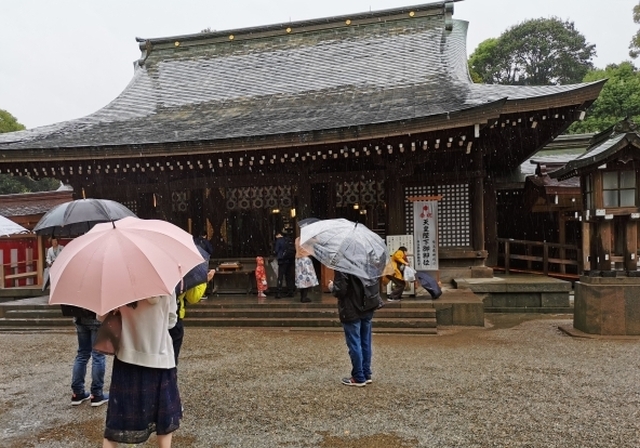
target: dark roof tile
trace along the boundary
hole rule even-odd
[[[445,1],[431,4],[355,15],[352,25],[346,26],[344,18],[324,19],[233,31],[239,36],[231,42],[223,32],[142,41],[143,54],[129,86],[109,105],[84,118],[0,136],[0,150],[145,144],[190,141],[206,141],[305,133],[426,118],[480,106],[507,98],[518,99],[567,92],[583,86],[550,86],[528,87],[472,84],[467,71],[466,40],[467,22],[449,19]],[[418,11],[413,18],[407,14],[411,10]],[[292,27],[292,34],[282,31],[287,27]]]

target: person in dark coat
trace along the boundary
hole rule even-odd
[[[372,383],[371,361],[372,357],[372,320],[375,310],[381,306],[382,302],[379,292],[379,283],[365,285],[361,279],[354,275],[335,270],[334,280],[329,283],[329,288],[338,300],[339,318],[343,328],[352,366],[351,377],[342,378],[343,385],[362,387]]]
[[[213,278],[215,274],[215,270],[209,270],[209,260],[213,249],[209,241],[201,237],[194,237],[194,242],[204,261],[190,270],[175,287],[175,292],[177,303],[177,321],[173,327],[169,330],[173,344],[176,365],[178,364],[178,360],[184,336],[184,329],[183,320],[186,314],[185,305],[185,300],[189,303],[193,304],[199,302],[203,297],[209,283]]]
[[[295,291],[296,290],[294,269],[295,261],[295,244],[290,234],[284,232],[276,234],[276,237],[274,250],[278,264],[277,288],[275,298],[277,299],[282,296],[284,283],[286,282],[286,297],[294,297]]]
[[[195,237],[194,238],[194,243],[199,247],[200,247],[206,251],[209,255],[209,257],[212,256],[214,251],[213,246],[211,242],[208,238],[207,231],[205,230],[201,232],[199,236]]]

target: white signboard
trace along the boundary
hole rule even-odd
[[[414,223],[414,247],[415,269],[418,271],[431,271],[439,269],[438,264],[438,205],[437,201],[413,201]]]
[[[407,255],[413,255],[414,249],[414,240],[413,235],[386,235],[386,242],[390,257],[401,246],[407,247]]]

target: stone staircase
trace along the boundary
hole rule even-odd
[[[341,331],[335,300],[329,296],[317,296],[312,303],[295,302],[291,299],[266,299],[260,304],[255,297],[211,297],[197,304],[188,306],[184,325],[190,327],[243,328],[252,328],[325,331]],[[436,310],[432,301],[406,299],[401,302],[388,303],[381,309],[377,311],[374,317],[374,333],[390,333],[437,334]],[[71,317],[63,317],[59,306],[46,304],[46,296],[44,300],[37,298],[0,303],[0,331],[17,330],[33,330],[73,328]]]

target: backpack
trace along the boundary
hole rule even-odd
[[[80,319],[84,318],[87,319],[96,319],[96,315],[95,313],[85,309],[71,305],[60,305],[63,316],[68,317],[74,317]]]
[[[295,258],[296,253],[296,249],[294,241],[289,237],[283,237],[285,238],[284,243],[284,247],[282,251],[282,259],[290,259]]]

